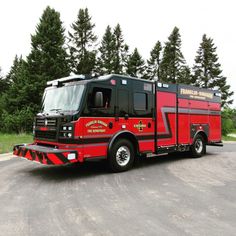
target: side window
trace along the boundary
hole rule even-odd
[[[129,92],[126,90],[119,90],[118,93],[118,102],[119,112],[119,116],[123,116],[127,114],[129,114]]]
[[[88,90],[90,90],[87,96],[87,103],[82,112],[82,116],[95,117],[109,117],[114,115],[114,101],[115,103],[114,97],[113,90],[109,88],[99,87],[93,87]]]
[[[134,110],[139,111],[146,111],[148,106],[147,101],[147,94],[145,93],[134,93]]]
[[[105,109],[109,109],[111,104],[111,95],[112,91],[111,89],[96,87],[94,87],[92,93],[89,97],[89,103],[88,101],[89,107],[90,108],[94,108]],[[103,104],[100,105],[102,106],[97,106],[96,101],[96,95],[98,92],[100,93],[103,99]]]

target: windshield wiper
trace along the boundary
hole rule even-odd
[[[59,111],[63,109],[58,108],[54,108],[56,109],[52,109],[49,111]]]
[[[64,113],[59,111],[63,110],[59,108],[56,109],[52,109],[49,111],[55,111],[61,115],[64,115]]]

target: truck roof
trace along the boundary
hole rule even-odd
[[[51,86],[55,86],[59,83],[65,83],[79,81],[84,81],[88,82],[93,81],[103,81],[108,80],[114,77],[122,78],[127,79],[138,80],[140,81],[153,83],[155,81],[151,80],[148,80],[140,78],[133,77],[129,76],[116,74],[112,74],[101,76],[92,76],[82,75],[78,75],[74,74],[76,75],[71,75],[67,77],[65,77],[50,81],[47,82],[47,85]]]
[[[72,75],[47,82],[47,85],[52,86],[57,86],[60,84],[64,84],[72,82],[81,82],[84,84],[93,82],[106,81],[117,78],[122,79],[132,80],[141,82],[154,84],[157,80],[148,80],[140,78],[128,76],[126,75],[112,74],[100,76],[77,75],[76,75]],[[198,95],[200,94],[204,94],[209,96],[220,97],[221,97],[220,92],[217,90],[210,89],[197,87],[192,85],[180,84],[174,84],[162,82],[157,81],[157,90],[161,91],[165,91],[176,92],[182,94],[183,97],[191,97],[196,99],[202,97]],[[219,99],[216,100],[219,101]]]

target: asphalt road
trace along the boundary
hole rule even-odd
[[[76,165],[57,167],[45,166],[21,159],[14,158],[9,160],[5,158],[0,159],[0,235],[34,235],[97,235],[185,235],[236,235],[236,144],[227,144],[222,148],[208,147],[208,152],[205,157],[198,159],[191,159],[186,155],[180,154],[143,160],[133,169],[128,172],[116,174],[108,173],[103,162],[90,162],[83,165]]]

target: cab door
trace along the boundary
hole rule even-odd
[[[84,158],[103,157],[107,156],[107,150],[108,144],[114,132],[115,125],[114,124],[115,119],[114,114],[115,105],[116,101],[116,91],[115,87],[107,84],[95,83],[89,87],[87,97],[87,103],[81,118],[79,118],[84,120],[83,125],[83,130]]]

